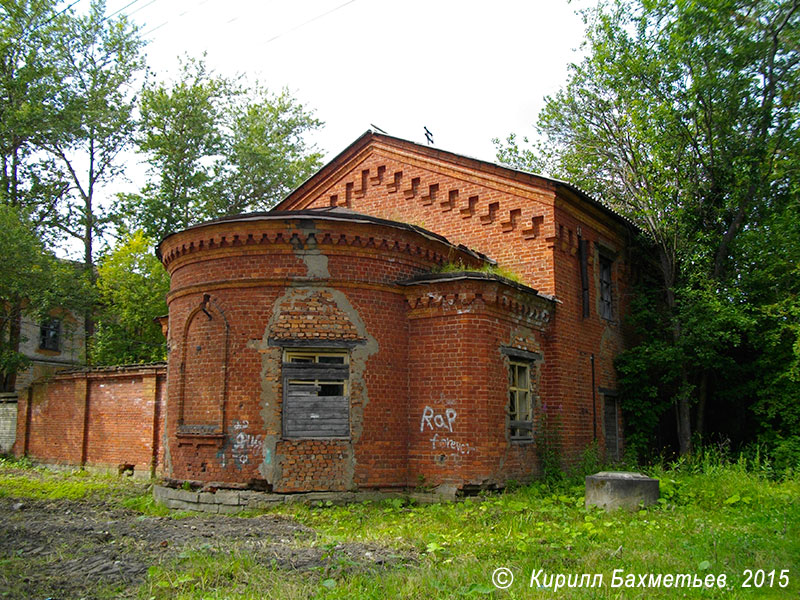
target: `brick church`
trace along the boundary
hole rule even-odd
[[[621,319],[626,309],[629,246],[636,229],[631,223],[572,185],[368,131],[268,213],[236,215],[207,222],[165,237],[157,250],[171,277],[167,331],[169,352],[167,371],[151,372],[141,458],[132,456],[136,443],[129,441],[116,454],[83,448],[84,461],[96,451],[96,463],[143,463],[171,479],[234,487],[253,486],[279,493],[443,487],[471,491],[529,479],[539,473],[542,438],[558,445],[563,461],[574,459],[594,440],[609,459],[619,457],[623,442],[613,360],[623,347]],[[30,452],[38,438],[32,429],[17,428]],[[30,403],[47,402],[47,390],[30,395]],[[108,391],[98,389],[91,396],[97,404]],[[91,405],[87,390],[84,423]]]

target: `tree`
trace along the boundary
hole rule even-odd
[[[789,150],[797,147],[800,82],[800,10],[797,0],[718,1],[616,0],[584,14],[587,25],[587,58],[572,67],[566,87],[547,101],[538,123],[544,141],[535,149],[521,150],[513,138],[500,148],[500,159],[524,161],[532,156],[554,174],[587,189],[639,224],[648,235],[657,256],[665,317],[662,342],[672,349],[673,366],[668,387],[676,412],[680,453],[691,451],[693,429],[702,431],[710,372],[722,369],[747,329],[748,309],[739,285],[738,237],[749,228],[759,226],[756,215],[769,210],[776,194],[796,171],[797,159]],[[650,401],[643,397],[632,397],[633,403]],[[691,418],[693,405],[697,419],[693,428]]]
[[[122,197],[124,219],[130,229],[142,228],[148,236],[156,239],[200,221],[224,215],[269,208],[320,166],[321,155],[303,141],[304,134],[322,125],[285,91],[275,96],[259,86],[246,87],[241,82],[210,74],[203,61],[188,60],[183,63],[179,79],[171,84],[160,83],[147,88],[142,94],[139,151],[145,154],[150,167],[149,180],[140,192]]]
[[[44,232],[56,214],[66,188],[65,183],[54,171],[52,163],[37,150],[39,142],[57,136],[64,126],[59,118],[61,89],[54,53],[41,50],[52,46],[63,31],[64,19],[55,9],[57,3],[50,0],[12,0],[0,5],[0,158],[2,169],[0,173],[0,202],[27,210],[30,225]]]
[[[160,327],[153,319],[167,314],[166,295],[169,289],[169,276],[152,251],[153,242],[139,230],[125,239],[111,252],[102,259],[99,265],[97,283],[101,305],[92,352],[93,364],[110,365],[158,361],[166,359],[166,342]]]
[[[39,146],[57,160],[62,178],[68,182],[68,202],[56,226],[66,235],[80,240],[83,246],[83,261],[87,277],[91,281],[95,280],[95,246],[109,220],[108,210],[98,202],[98,190],[121,173],[122,167],[118,161],[120,153],[131,144],[135,127],[134,113],[136,76],[143,67],[142,42],[135,28],[123,17],[113,20],[106,17],[104,0],[93,0],[86,16],[78,16],[66,11],[63,31],[53,43],[61,85],[61,110],[58,117],[65,125],[58,136],[41,138]],[[92,338],[94,318],[90,310],[85,315],[87,342]]]
[[[43,319],[53,308],[68,309],[80,309],[83,289],[73,267],[58,260],[44,248],[44,244],[33,228],[25,212],[17,206],[0,205],[0,390],[13,392],[16,374],[29,363],[26,356],[19,351],[21,336],[20,326],[22,313],[37,319]]]

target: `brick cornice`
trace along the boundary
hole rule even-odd
[[[534,290],[527,292],[518,289],[501,280],[486,279],[465,281],[457,280],[446,280],[434,283],[428,282],[421,282],[406,287],[406,299],[409,311],[409,318],[421,318],[449,311],[460,313],[466,310],[487,311],[504,318],[514,317],[525,320],[538,329],[545,329],[553,318],[556,302],[536,294]]]
[[[476,255],[467,249],[410,232],[408,236],[392,235],[393,229],[373,225],[369,234],[349,233],[326,230],[314,231],[299,229],[294,227],[270,228],[260,232],[250,231],[235,232],[236,223],[221,222],[181,232],[172,244],[164,244],[168,247],[162,255],[162,262],[168,270],[174,270],[183,258],[203,252],[223,253],[230,255],[267,252],[274,253],[277,247],[283,247],[285,253],[292,253],[297,248],[307,249],[312,248],[351,249],[376,251],[406,255],[433,265],[459,259],[469,265],[481,262]]]

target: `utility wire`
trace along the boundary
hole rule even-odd
[[[337,11],[346,6],[356,1],[357,0],[348,0],[348,1],[314,17],[296,26],[278,34],[267,40],[264,45],[268,44],[286,34],[291,33],[311,23]]]
[[[119,9],[113,13],[107,16],[104,20],[112,18],[126,9],[135,4],[136,4],[142,0],[132,0],[131,2]]]
[[[196,4],[192,7],[179,14],[177,18],[179,19],[183,17],[197,8],[207,3],[210,0],[204,0]],[[174,19],[167,19],[167,20],[143,33],[141,37],[146,37],[151,33],[170,23]]]

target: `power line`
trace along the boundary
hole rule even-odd
[[[354,3],[357,0],[348,0],[348,1],[315,16],[293,27],[279,33],[264,42],[264,46],[281,37],[297,30],[305,26],[339,10],[350,4]],[[173,22],[176,18],[171,18],[144,32],[141,36],[146,37],[161,28]],[[210,0],[204,0],[191,8],[178,15],[178,18],[182,18],[188,13],[206,3]],[[151,2],[140,7],[132,13],[127,14],[129,16],[145,8],[157,0],[151,0]],[[226,25],[233,23],[239,19],[239,14],[224,23]]]
[[[268,44],[277,39],[287,34],[297,30],[338,10],[356,1],[357,0],[348,0],[348,1],[314,17],[292,28],[278,34],[267,40],[264,45]]]
[[[131,2],[119,9],[113,13],[107,16],[104,20],[112,18],[126,9],[135,4],[141,1],[142,0],[132,0]]]
[[[24,32],[27,36],[35,32],[42,27],[47,25],[57,18],[62,15],[69,10],[74,6],[82,0],[74,0],[73,2],[57,13],[51,17],[46,21],[36,26],[28,32]]]
[[[197,8],[207,3],[210,0],[204,0],[196,4],[192,7],[179,14],[177,18],[179,19],[183,17]],[[170,23],[174,19],[167,19],[167,20],[143,33],[142,36],[145,37],[151,33]],[[145,7],[141,7],[140,10]]]

